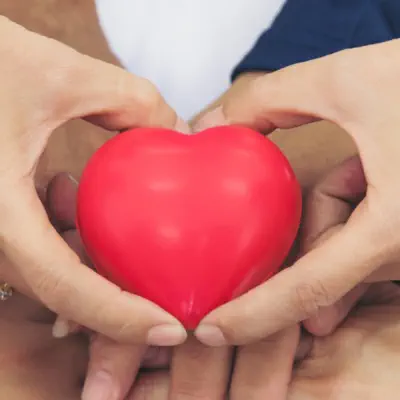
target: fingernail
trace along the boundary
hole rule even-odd
[[[224,115],[222,106],[220,106],[204,115],[201,119],[194,124],[193,128],[193,132],[196,133],[213,127],[220,126],[228,125],[228,121]]]
[[[70,328],[69,321],[64,319],[60,317],[57,317],[52,329],[52,334],[54,338],[65,338],[70,332]]]
[[[75,184],[73,185],[78,185],[78,181],[70,174],[67,174],[68,177],[71,182]]]
[[[52,329],[52,333],[53,337],[58,338],[63,338],[69,335],[69,334],[78,332],[80,329],[80,325],[68,320],[66,320],[58,316],[54,324]]]
[[[88,377],[85,383],[82,395],[82,400],[118,400],[119,395],[117,391],[115,390],[111,376],[107,372],[101,371],[93,375]]]
[[[209,325],[199,325],[195,332],[195,335],[199,341],[208,346],[213,347],[219,347],[227,345],[226,339],[221,329],[215,326]]]
[[[180,344],[184,342],[187,338],[187,334],[185,330],[182,326],[176,325],[160,325],[150,329],[148,333],[147,340],[147,344],[153,346],[175,346]]]
[[[189,124],[180,118],[178,118],[175,126],[174,129],[178,132],[185,134],[189,134],[191,133],[190,129]]]

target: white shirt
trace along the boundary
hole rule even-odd
[[[188,119],[214,100],[230,86],[230,75],[234,67],[251,48],[261,33],[269,27],[285,0],[96,0],[100,22],[112,50],[128,70],[153,82],[168,102],[184,119]]]

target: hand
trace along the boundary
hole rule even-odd
[[[1,197],[0,201],[1,239],[0,249],[10,263],[1,268],[1,277],[19,291],[39,300],[52,310],[65,317],[116,340],[133,343],[164,344],[179,344],[187,337],[184,329],[174,318],[144,299],[125,293],[83,265],[74,252],[70,250],[51,226],[35,191],[33,177],[38,160],[53,130],[68,120],[84,117],[91,122],[113,130],[119,130],[136,126],[153,126],[178,127],[184,125],[166,104],[151,84],[116,67],[84,56],[57,42],[29,32],[4,18],[0,19],[1,38],[13,38],[12,44],[4,39],[0,47],[2,58],[0,73],[2,90],[0,95],[1,107],[0,116],[2,123],[0,177]]]
[[[72,322],[65,320],[58,316],[53,327],[53,337],[63,338],[79,332],[88,334],[90,338],[88,370],[86,376],[82,400],[99,400],[102,396],[109,400],[123,400],[131,389],[140,367],[153,368],[162,367],[169,364],[169,349],[147,348],[143,345],[120,344],[100,334],[94,333]],[[76,207],[77,183],[68,174],[60,174],[51,180],[45,193],[41,192],[41,197],[51,221],[65,241],[80,258],[84,262],[90,265],[75,225],[76,217]]]
[[[51,336],[51,327],[54,320],[54,315],[40,304],[15,291],[11,298],[6,301],[0,303],[0,324],[2,328],[0,334],[0,348],[3,366],[0,373],[1,395],[7,398],[28,400],[73,399],[80,399],[81,382],[84,377],[87,360],[87,345],[83,335],[74,335],[63,341],[58,341]],[[45,206],[48,202],[48,195],[52,193],[50,189],[48,193],[40,192],[40,197]],[[2,255],[0,263],[2,268],[8,267],[8,262]],[[65,240],[74,244],[73,238],[66,232],[63,236]],[[59,177],[68,181],[68,177]]]
[[[399,348],[400,349],[398,316],[400,316],[400,288],[392,283],[373,284],[357,308],[352,312],[347,320],[335,333],[324,339],[315,338],[311,351],[308,356],[295,370],[291,384],[288,399],[293,400],[315,400],[320,399],[343,400],[362,399],[375,400],[397,398],[400,385],[396,372],[400,366]]]
[[[290,268],[286,269],[264,284],[206,316],[195,334],[203,342],[211,345],[242,344],[266,337],[295,323],[312,317],[321,309],[334,304],[383,265],[396,263],[400,257],[400,242],[394,232],[398,231],[400,223],[397,197],[400,191],[397,175],[399,161],[398,150],[400,140],[397,131],[400,123],[397,112],[398,92],[395,82],[400,63],[399,55],[400,41],[386,43],[338,53],[332,56],[291,67],[253,80],[237,97],[228,99],[221,107],[204,118],[200,125],[243,124],[267,133],[277,128],[289,128],[322,119],[332,121],[346,130],[357,144],[367,184],[366,196],[352,213],[345,225],[327,240],[301,258]],[[396,279],[400,270],[394,267],[390,279]]]
[[[226,348],[219,349],[209,348],[201,344],[193,337],[173,351],[172,362],[169,349],[150,349],[146,352],[145,346],[121,344],[113,341],[103,336],[92,332],[90,346],[88,370],[82,396],[83,400],[98,400],[102,394],[108,400],[123,400],[132,389],[134,393],[140,393],[143,388],[139,385],[134,384],[143,359],[149,364],[160,367],[171,368],[171,380],[170,395],[172,399],[201,395],[205,398],[216,399],[223,399],[228,387],[233,350]],[[90,265],[75,226],[76,216],[76,205],[77,184],[66,175],[62,173],[52,180],[47,191],[49,218],[83,262]],[[53,333],[60,338],[83,329],[75,323],[58,317],[53,328]]]
[[[244,399],[255,400],[262,400],[268,398],[276,400],[285,400],[292,371],[293,362],[296,352],[299,339],[299,330],[295,328],[276,335],[264,341],[236,349],[225,347],[216,348],[204,346],[193,337],[175,349],[173,354],[170,381],[170,399],[185,399],[200,398],[216,400],[240,400]]]
[[[297,342],[299,336],[289,329],[285,335],[277,335],[271,338],[269,346],[272,351],[270,362],[264,362],[263,369],[258,369],[249,363],[243,365],[247,370],[247,377],[251,376],[250,380],[233,381],[230,399],[267,399],[267,392],[258,392],[256,387],[251,388],[250,384],[263,375],[270,386],[269,396],[274,399],[309,400],[328,398],[334,400],[347,400],[358,399],[379,400],[383,398],[395,398],[400,388],[396,372],[400,366],[400,349],[398,316],[400,316],[400,287],[391,283],[379,283],[371,286],[348,318],[336,331],[326,338],[304,336],[297,350],[298,360],[292,370],[292,355],[287,346],[293,349],[293,344]],[[167,372],[147,372],[138,383],[128,400],[136,400],[146,398],[157,400],[167,400],[173,387],[173,378],[169,377]],[[182,392],[174,392],[184,399],[194,398],[192,387],[196,386],[196,378],[189,374],[194,363],[191,363],[185,376],[190,380],[181,380]],[[204,385],[200,397],[210,399],[226,399]],[[282,393],[283,386],[287,392],[283,397],[279,397]],[[193,352],[193,359],[202,354]],[[278,362],[279,374],[273,361]],[[215,370],[212,366],[210,376]],[[286,378],[285,386],[281,385]],[[203,365],[203,371],[208,369]]]

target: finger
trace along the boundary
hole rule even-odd
[[[400,264],[398,263],[393,263],[385,265],[384,265],[372,273],[371,275],[367,277],[366,282],[374,283],[376,282],[399,281],[400,279]]]
[[[82,328],[80,325],[72,321],[67,320],[61,316],[57,316],[52,329],[52,333],[53,337],[58,338],[63,338],[71,334],[79,332]],[[75,230],[70,230],[63,233],[62,236],[65,241],[68,245],[75,253],[82,262],[87,259],[84,247],[82,242],[77,231]],[[64,213],[61,212],[57,218],[66,218],[63,220],[67,222],[68,212]],[[52,191],[54,189],[50,189],[49,194],[50,203],[52,203],[51,197],[53,196]],[[55,202],[55,211],[57,207],[57,202]],[[56,184],[54,187],[55,191],[57,191]],[[60,210],[67,210],[64,208],[60,208]],[[65,179],[69,180],[67,176]],[[65,182],[69,184],[68,180]],[[61,182],[63,178],[59,180]],[[63,186],[59,186],[60,188]]]
[[[72,229],[76,227],[75,220],[76,222],[76,211],[77,191],[78,183],[70,174],[62,173],[55,176],[49,183],[47,191],[47,206],[51,221],[61,231]]]
[[[0,235],[3,239],[2,248],[7,257],[12,261],[24,281],[28,282],[34,293],[47,307],[68,320],[72,320],[93,330],[119,341],[153,345],[174,345],[184,342],[187,333],[178,321],[150,302],[139,297],[122,292],[118,287],[105,280],[80,262],[79,258],[64,242],[51,226],[33,188],[28,185],[12,191],[17,196],[6,203],[0,204],[0,213],[3,218]]]
[[[202,399],[225,400],[227,391],[231,365],[232,349],[227,347],[218,349],[207,347],[197,341],[195,337],[190,337],[185,343],[175,349],[173,354],[171,372],[171,383],[169,399],[191,400],[197,398]]]
[[[169,389],[170,381],[169,376],[169,372],[155,371],[157,372],[148,372],[140,375],[132,390],[130,394],[127,398],[127,400],[167,400],[168,398]]]
[[[312,336],[305,331],[303,329],[300,335],[300,340],[296,351],[295,358],[295,365],[296,365],[306,359],[310,354],[312,350],[314,342],[313,340],[313,336]]]
[[[323,308],[313,317],[303,322],[303,326],[312,334],[316,336],[328,336],[334,332],[337,328],[347,317],[350,312],[357,304],[369,288],[369,284],[360,284],[332,306]]]
[[[135,379],[140,366],[142,357],[145,352],[145,346],[125,345],[120,344],[100,335],[95,335],[92,340],[90,347],[90,355],[87,375],[82,395],[82,400],[97,400],[101,399],[114,400],[123,400],[130,389]]]
[[[306,253],[313,248],[333,235],[337,227],[341,227],[350,217],[354,209],[364,197],[367,186],[360,158],[356,156],[345,161],[336,167],[316,185],[314,189],[307,196],[304,207],[304,213],[300,239],[302,253]]]
[[[340,231],[351,215],[352,211],[365,195],[367,185],[360,158],[356,156],[345,161],[335,168],[325,177],[320,181],[310,193],[305,203],[304,219],[301,234],[301,250],[303,254],[316,247]],[[318,336],[325,336],[331,334],[342,322],[351,310],[368,289],[368,285],[359,285],[332,306],[323,308],[314,316],[303,323],[304,327],[311,333]]]
[[[364,212],[362,208],[353,215],[353,219],[336,234],[301,258],[290,268],[284,270],[265,283],[240,297],[212,312],[202,321],[196,331],[196,335],[202,343],[216,346],[230,344],[240,345],[259,340],[296,323],[312,317],[324,307],[331,306],[367,277],[387,256],[384,252],[376,254],[376,237],[370,223],[369,215],[359,215]]]
[[[387,306],[388,304],[395,305],[400,305],[400,289],[399,285],[392,282],[384,282],[370,285],[369,289],[364,296],[360,301],[360,304],[364,306]]]
[[[300,329],[297,326],[278,333],[259,342],[239,348],[236,360],[230,394],[230,400],[262,400],[267,399],[282,400],[286,400],[288,387],[291,379],[292,371],[297,349],[299,343]]]
[[[325,79],[331,70],[335,56],[328,58],[323,58],[289,67],[251,80],[248,84],[241,86],[234,96],[227,96],[220,106],[206,114],[192,128],[197,131],[221,125],[244,125],[268,134],[277,128],[291,128],[313,122],[319,119],[335,120],[335,114],[332,110],[332,105],[328,100],[328,96],[322,96],[323,93],[332,93],[332,83]]]
[[[73,55],[69,54],[71,68],[65,79],[72,91],[63,105],[64,121],[79,117],[86,117],[91,122],[111,130],[122,130],[135,127],[155,127],[172,128],[186,133],[190,131],[188,125],[176,115],[175,111],[168,105],[154,85],[146,79],[134,75],[114,65],[76,53]]]
[[[81,330],[81,326],[60,316],[57,316],[52,328],[52,334],[54,338],[61,339],[66,337],[71,334],[77,333]]]
[[[170,367],[172,355],[172,348],[162,347],[149,347],[146,351],[142,359],[141,367],[144,369],[167,369]]]

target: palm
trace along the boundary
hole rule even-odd
[[[1,398],[25,400],[79,400],[87,363],[87,346],[85,339],[77,335],[62,341],[51,338],[51,329],[54,316],[36,303],[17,293],[9,300],[0,304],[0,326],[2,327],[0,337],[0,350],[2,365],[0,376]]]
[[[359,305],[340,328],[328,338],[316,338],[311,353],[295,370],[289,396],[290,400],[315,400],[319,399],[340,400],[379,400],[385,398],[396,398],[400,388],[400,382],[397,371],[400,367],[400,301],[400,289],[393,283],[374,285]]]

